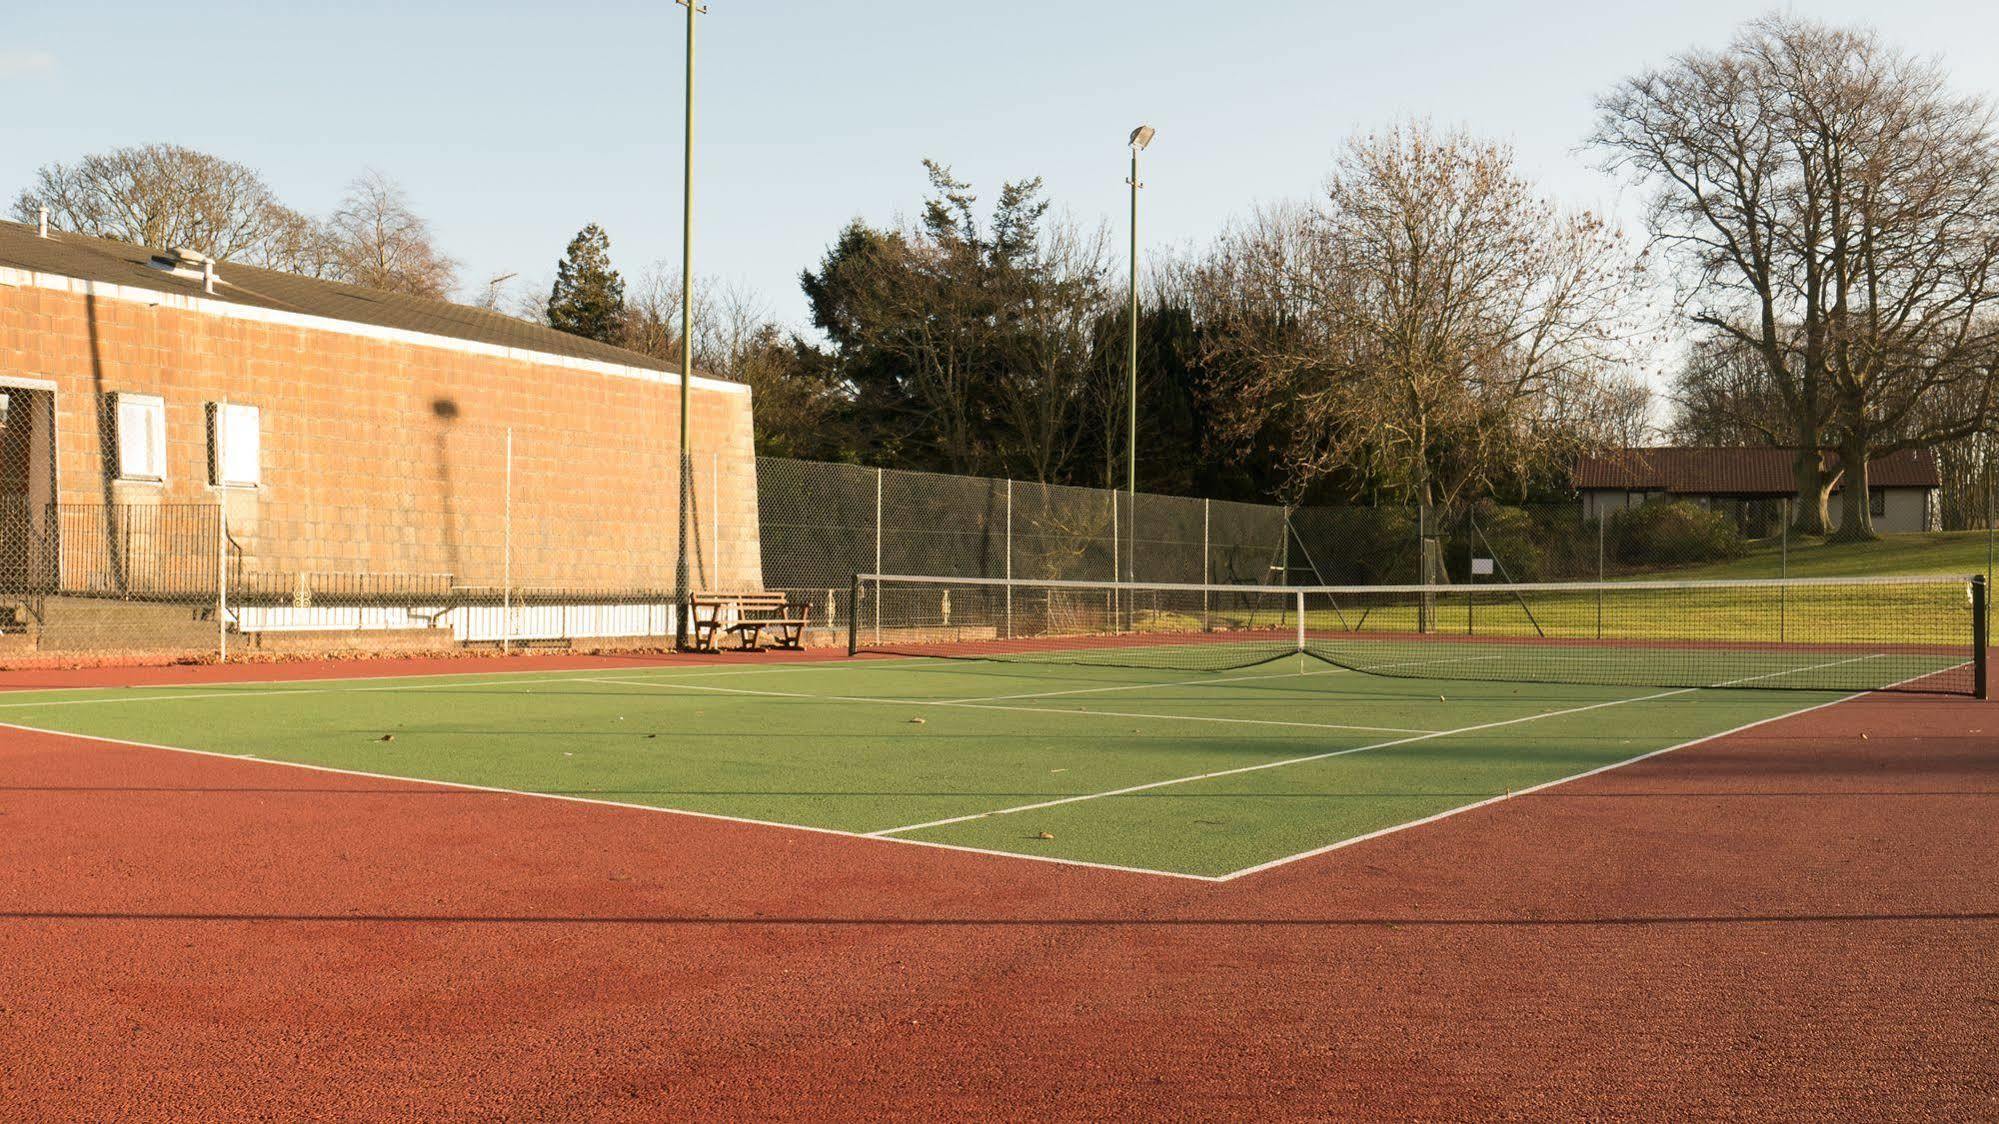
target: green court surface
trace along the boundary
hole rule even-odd
[[[943,845],[1211,878],[1234,876],[1333,845],[1844,697],[1839,691],[1582,686],[1381,677],[1296,658],[1220,672],[932,659],[759,664],[752,656],[737,664],[407,678],[20,692],[0,696],[0,720],[18,726],[371,773],[632,804]]]

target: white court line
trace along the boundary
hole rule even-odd
[[[485,683],[423,683],[387,688],[303,687],[310,684],[347,684],[406,680],[485,679],[537,675],[544,679],[505,678],[503,683],[552,683],[570,681],[595,673],[645,674],[649,672],[668,672],[690,677],[709,677],[772,674],[803,670],[857,670],[913,664],[928,665],[943,663],[938,657],[800,660],[773,666],[742,668],[720,663],[683,665],[665,664],[642,665],[625,670],[616,667],[580,668],[552,671],[544,669],[509,669],[494,671],[437,671],[395,675],[226,681],[207,683],[0,688],[0,698],[27,695],[60,695],[66,698],[24,703],[0,703],[0,709],[108,701],[128,701],[122,697],[68,700],[65,696],[93,692],[116,692],[151,689],[174,693],[129,701],[152,701],[186,697],[221,697],[226,695],[332,693],[343,690],[366,691],[436,689],[454,686],[481,686]],[[300,686],[299,690],[268,692],[246,691],[200,691],[196,688],[221,686],[235,688]]]
[[[1214,877],[1216,881],[1226,882],[1325,854],[1377,838],[1437,822],[1450,817],[1518,797],[1525,796],[1623,767],[1654,757],[1697,746],[1776,722],[1796,717],[1848,702],[1876,692],[1889,690],[1964,666],[1960,664],[1954,667],[1920,674],[1882,687],[1857,692],[1785,713],[1745,723],[1736,727],[1644,753],[1577,773],[1449,809],[1422,818],[1401,823],[1316,848],[1271,860]]]
[[[1218,876],[1096,862],[1004,850],[833,829],[570,794],[542,792],[388,774],[86,734],[0,721],[0,728],[100,744],[117,745],[332,774],[467,791],[613,807],[628,810],[800,832],[1067,866],[1212,883],[1220,883],[1373,837],[1365,836]],[[1739,728],[1656,751],[1522,791],[1527,792],[1564,783],[1662,753],[1699,744],[1742,730],[1821,709],[1873,693],[1865,691],[1752,723]],[[1375,836],[1426,823],[1493,802],[1489,800],[1379,832]],[[1948,668],[1926,673],[1874,690],[1885,690],[1953,669]]]
[[[1381,733],[1425,734],[1434,732],[1404,728],[1225,717],[1019,706],[990,705],[972,701],[911,699],[829,695],[721,687],[671,681],[624,680],[613,678],[597,678],[582,681],[677,690],[702,691],[752,697],[764,697],[896,706],[923,706],[970,709],[1014,713],[1056,714],[1071,717],[1106,717],[1160,721],[1193,722]]]
[[[222,684],[216,686],[283,688],[290,684],[330,683],[346,684],[410,678],[453,681],[409,683],[379,687],[327,686],[300,686],[292,689],[252,690],[198,690],[159,684],[156,688],[170,693],[143,695],[121,693],[131,688],[99,687],[49,689],[65,691],[108,691],[117,693],[87,698],[61,698],[27,702],[0,702],[0,710],[217,698],[254,698],[353,693],[376,693],[463,688],[504,687],[602,681],[590,678],[591,673],[617,669],[582,668],[538,679],[489,677],[527,675],[533,672],[519,671],[461,675],[383,676],[330,680],[278,680]],[[665,667],[655,669],[691,678],[768,674],[805,669],[835,670],[931,661],[920,657],[909,660],[810,663],[802,662],[788,666],[710,671]],[[10,692],[0,692],[1,699]]]
[[[1437,731],[1350,748],[1152,782],[1089,794],[1084,794],[881,830],[867,834],[879,837],[1036,810],[1317,761],[1353,754],[1402,746],[1443,737],[1472,733],[1645,701],[1651,701],[1704,690],[1734,686],[1876,658],[1878,653],[1713,684],[1708,687],[1690,687],[1607,701],[1442,731]]]
[[[963,845],[873,835],[844,830],[607,799],[599,797],[508,788],[317,765],[246,754],[222,752],[51,729],[0,721],[0,729],[120,746],[161,751],[332,774],[483,793],[600,806],[766,828],[775,828],[865,841],[896,844],[1069,866],[1205,882],[1219,882],[1219,877]]]

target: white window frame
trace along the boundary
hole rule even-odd
[[[223,489],[255,489],[261,485],[261,415],[258,406],[228,402],[210,402],[207,407],[207,416],[210,486]]]
[[[167,473],[165,402],[162,396],[119,392],[114,397],[115,420],[114,435],[119,480],[164,484]]]

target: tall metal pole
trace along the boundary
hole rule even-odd
[[[1126,508],[1133,514],[1135,531],[1136,493],[1137,368],[1139,302],[1138,245],[1137,237],[1140,146],[1135,142],[1131,147],[1129,256],[1130,266],[1129,293],[1129,317],[1127,447],[1127,493],[1130,501]],[[1126,571],[1127,580],[1135,580],[1135,542],[1127,542],[1129,562]],[[1135,541],[1135,534],[1125,537]]]
[[[508,426],[505,430],[503,487],[503,587],[502,654],[510,654],[511,648],[512,616],[513,602],[511,594],[512,501],[513,455],[513,428]]]
[[[1132,131],[1129,139],[1130,155],[1129,290],[1129,332],[1127,406],[1127,510],[1132,521],[1130,532],[1125,535],[1127,556],[1126,579],[1135,581],[1136,533],[1136,465],[1138,397],[1137,383],[1139,323],[1138,212],[1138,192],[1143,185],[1139,178],[1139,153],[1149,145],[1155,133],[1153,127],[1142,125]]]
[[[683,180],[683,248],[681,278],[680,338],[682,355],[679,392],[678,480],[679,484],[675,590],[675,647],[686,648],[688,639],[689,563],[688,555],[692,491],[690,438],[691,382],[693,374],[691,324],[693,188],[696,16],[706,10],[695,0],[678,0],[686,9],[685,102]]]

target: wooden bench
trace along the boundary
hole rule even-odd
[[[704,591],[693,594],[689,602],[692,639],[696,650],[711,652],[720,651],[719,637],[724,633],[735,634],[741,650],[757,650],[765,632],[776,648],[798,650],[809,621],[809,605],[792,605],[787,595],[780,592],[737,592]]]

